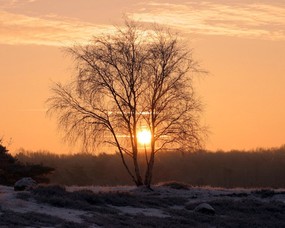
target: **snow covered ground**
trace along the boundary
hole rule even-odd
[[[138,188],[131,186],[105,187],[96,186],[84,187],[74,186],[70,187],[50,186],[42,186],[31,191],[15,192],[12,187],[0,186],[0,227],[285,227],[285,189],[234,189],[187,187],[177,184],[153,186],[153,191],[149,191],[143,188]],[[216,214],[209,214],[195,211],[196,207],[202,203],[207,203],[214,208]]]
[[[80,215],[84,214],[84,211],[77,210],[65,208],[62,208],[51,206],[47,204],[39,204],[33,199],[25,200],[17,198],[17,192],[13,191],[13,188],[10,187],[0,186],[0,201],[1,209],[4,210],[9,210],[20,213],[37,212],[41,213],[45,215],[55,216],[71,222],[81,223],[82,221],[80,217]]]

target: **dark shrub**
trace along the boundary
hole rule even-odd
[[[24,177],[30,177],[39,183],[47,183],[49,180],[46,175],[50,174],[55,169],[49,167],[37,164],[38,165],[30,164],[24,164],[20,162],[10,154],[7,152],[9,152],[6,147],[2,145],[2,140],[0,140],[0,185],[6,185],[10,186],[14,185],[15,182]]]
[[[268,189],[260,189],[262,190],[258,190],[251,192],[254,194],[262,198],[267,198],[272,197],[276,194],[274,190]]]
[[[189,190],[189,186],[187,184],[180,182],[172,181],[170,182],[160,183],[159,186],[168,187],[173,189],[182,190]]]

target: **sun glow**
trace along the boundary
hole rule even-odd
[[[138,142],[143,145],[150,144],[151,140],[151,132],[147,129],[143,129],[139,131],[138,132],[137,134]]]

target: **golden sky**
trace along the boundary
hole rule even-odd
[[[76,43],[86,43],[92,35],[113,31],[113,25],[120,25],[123,13],[134,20],[145,22],[155,22],[179,30],[189,41],[189,45],[194,48],[194,57],[210,72],[208,76],[196,82],[196,87],[205,105],[203,123],[209,125],[211,133],[206,146],[210,150],[223,149],[250,149],[258,147],[271,147],[285,144],[285,0],[240,1],[210,0],[206,1],[162,0],[146,1],[134,0],[15,0],[0,0],[0,136],[4,135],[6,140],[12,137],[11,151],[16,151],[20,148],[31,150],[47,150],[60,153],[76,152],[74,148],[63,143],[54,119],[47,118],[45,112],[45,101],[50,93],[49,89],[53,81],[66,81],[74,73],[72,63],[61,48]]]

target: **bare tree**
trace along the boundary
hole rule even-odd
[[[59,126],[65,130],[66,136],[70,140],[82,139],[85,145],[102,143],[114,145],[120,154],[123,164],[134,182],[138,186],[143,185],[150,187],[156,153],[166,148],[176,148],[193,149],[201,146],[203,131],[199,123],[199,115],[201,111],[201,104],[194,94],[193,85],[193,76],[200,72],[196,62],[192,59],[191,51],[182,46],[177,36],[165,29],[154,29],[150,30],[144,29],[134,22],[126,20],[124,29],[118,29],[113,35],[94,37],[88,46],[76,46],[68,50],[74,58],[77,65],[78,73],[73,81],[67,85],[55,84],[52,89],[53,94],[48,100],[49,112],[57,114]],[[145,152],[146,165],[145,174],[143,179],[137,155]],[[149,132],[150,140],[141,146],[139,140],[139,133],[143,129]],[[126,155],[132,159],[132,166],[126,161]]]

